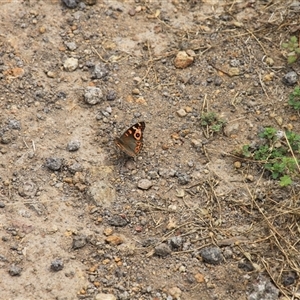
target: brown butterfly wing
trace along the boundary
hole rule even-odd
[[[124,132],[122,136],[120,138],[116,138],[115,141],[116,145],[124,152],[128,155],[132,157],[136,156],[141,150],[143,145],[143,132],[145,128],[145,122],[139,122],[134,125]]]

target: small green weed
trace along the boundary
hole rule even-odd
[[[294,108],[296,110],[300,110],[300,87],[298,86],[296,86],[293,91],[289,96],[288,104]]]
[[[271,141],[272,140],[276,137],[277,130],[275,128],[271,127],[266,127],[259,135],[259,137],[264,138],[265,138]]]
[[[252,158],[257,161],[263,163],[265,169],[269,171],[273,179],[278,179],[280,180],[279,184],[282,186],[286,186],[292,184],[292,179],[291,177],[295,176],[298,165],[297,164],[299,159],[295,160],[290,151],[290,147],[296,155],[300,153],[300,135],[293,132],[287,131],[285,134],[288,143],[282,138],[284,135],[272,127],[266,127],[259,135],[263,140],[262,144],[255,149],[250,149],[250,145],[244,145],[242,149],[242,155],[248,158]]]
[[[287,59],[289,64],[296,62],[299,57],[300,53],[300,49],[298,39],[296,36],[291,36],[289,41],[286,43],[282,43],[282,48],[286,49],[290,52],[287,53]]]
[[[224,126],[226,122],[218,117],[216,113],[214,112],[207,112],[202,114],[200,118],[200,125],[207,128],[206,129],[207,135],[217,133],[221,131]]]

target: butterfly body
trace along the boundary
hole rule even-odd
[[[143,144],[143,132],[145,128],[145,122],[141,122],[137,123],[124,132],[120,138],[116,138],[115,141],[116,145],[124,152],[128,155],[132,157],[134,157],[141,151]]]

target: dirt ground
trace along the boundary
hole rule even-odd
[[[1,2],[0,100],[0,287],[1,299],[107,299],[190,299],[300,299],[298,272],[300,260],[298,238],[299,183],[296,179],[292,186],[282,188],[262,171],[262,167],[235,155],[242,145],[255,142],[262,127],[273,126],[280,129],[290,126],[300,133],[299,116],[287,106],[288,95],[294,88],[283,83],[282,77],[291,70],[299,73],[299,63],[289,66],[281,44],[300,28],[299,5],[291,1],[140,0],[82,1],[69,8],[60,1],[10,0]],[[116,147],[114,140],[132,125],[145,120],[144,146],[136,158],[130,158]],[[226,122],[223,129],[214,134],[200,125],[200,117],[205,112],[213,112]],[[178,63],[175,58],[181,50],[187,56]],[[277,210],[283,206],[291,208],[288,213]]]

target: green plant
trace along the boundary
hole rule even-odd
[[[282,48],[286,49],[289,51],[287,55],[288,63],[294,63],[298,58],[300,54],[300,49],[298,39],[296,36],[291,36],[289,41],[286,43],[282,43]]]
[[[295,153],[300,153],[299,151],[300,147],[300,135],[290,131],[287,131],[286,134],[286,136],[293,151],[297,152]]]
[[[271,127],[267,127],[258,135],[262,138],[265,138],[269,140],[274,140],[272,139],[276,138],[276,136],[277,130],[275,128]]]
[[[280,183],[279,183],[281,187],[287,186],[292,184],[292,180],[291,179],[288,175],[285,175],[280,178]]]
[[[295,155],[300,153],[300,135],[290,131],[286,131],[285,135],[278,131],[272,127],[266,127],[258,136],[262,138],[262,143],[256,148],[251,150],[249,145],[244,145],[242,149],[242,155],[246,157],[251,157],[255,160],[263,164],[264,168],[269,171],[272,178],[280,180],[279,184],[282,186],[286,186],[292,183],[291,177],[295,175],[298,161],[298,159],[291,155],[290,147]],[[286,137],[287,141],[282,137]]]
[[[243,145],[242,148],[242,155],[245,157],[251,157],[251,152],[249,148],[251,147],[248,145]]]
[[[207,128],[207,131],[214,133],[220,132],[221,130],[224,126],[226,122],[217,116],[217,114],[213,112],[205,112],[207,113],[202,113],[202,114],[200,118],[200,125]]]
[[[300,108],[300,87],[298,86],[296,86],[293,91],[289,96],[288,104],[294,108],[295,110],[299,110]]]

